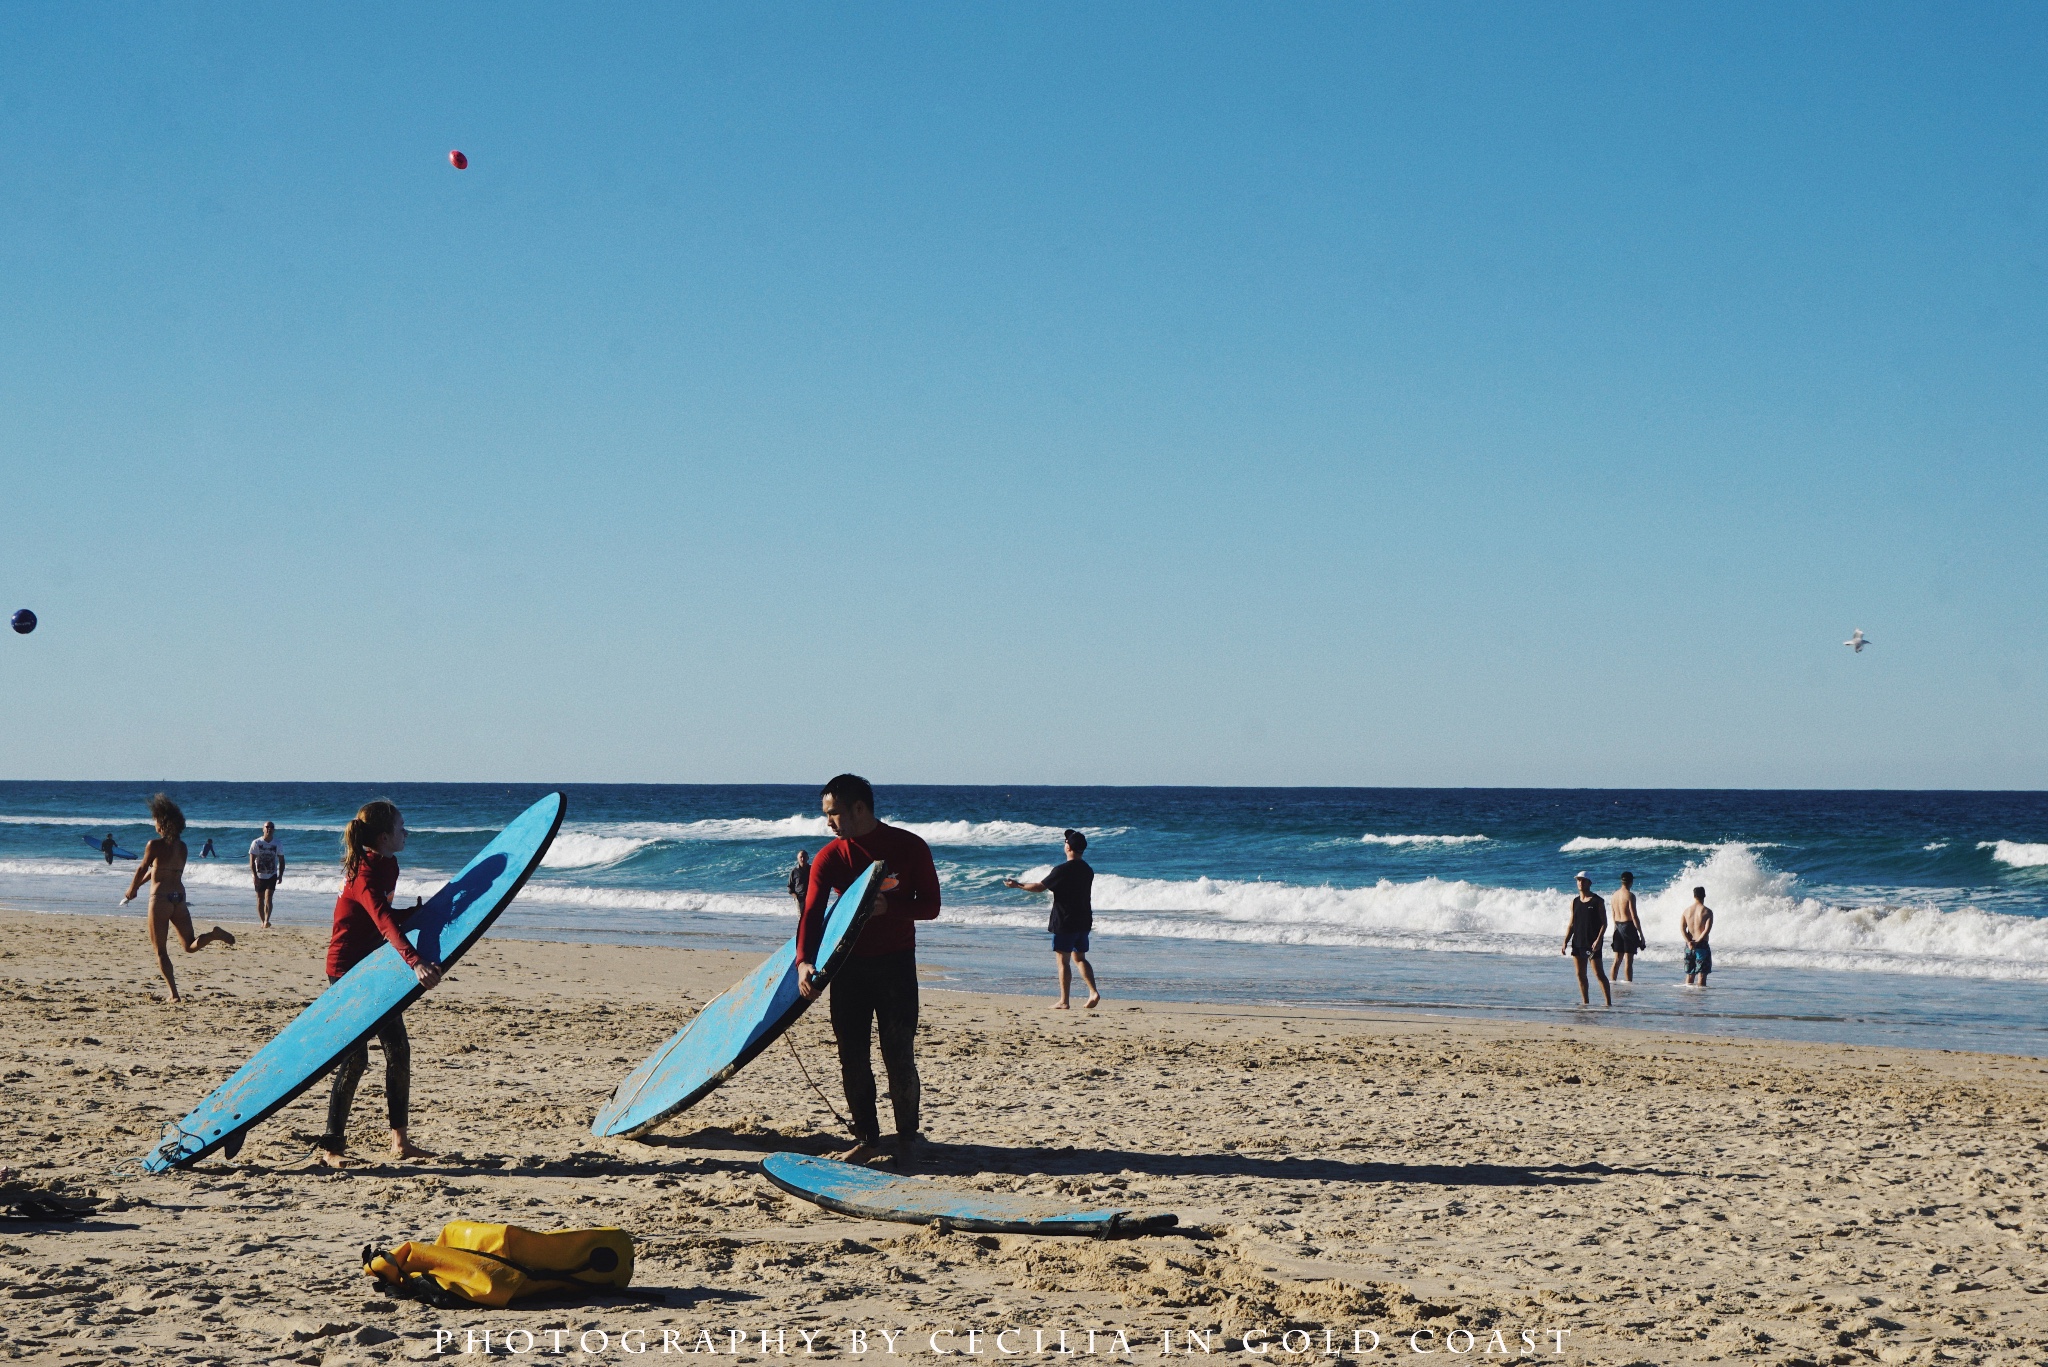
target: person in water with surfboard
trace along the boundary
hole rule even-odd
[[[836,838],[813,857],[796,940],[798,989],[807,1000],[817,995],[815,962],[832,893],[845,891],[872,862],[885,861],[889,874],[855,945],[830,985],[830,1014],[842,1069],[842,1081],[858,1143],[839,1157],[854,1163],[883,1157],[870,1040],[878,1034],[896,1126],[895,1155],[901,1161],[914,1154],[919,1140],[921,1085],[913,1056],[919,1001],[915,954],[915,922],[939,916],[941,887],[929,847],[918,835],[877,820],[872,785],[857,774],[840,774],[821,789],[822,812]]]
[[[343,889],[337,901],[325,971],[331,985],[384,943],[389,943],[425,989],[432,990],[441,980],[441,966],[419,955],[404,935],[404,922],[417,907],[395,910],[391,899],[399,878],[397,855],[405,849],[407,834],[402,814],[390,801],[378,800],[365,804],[343,830]],[[392,1156],[398,1160],[436,1156],[407,1140],[411,1052],[401,1009],[389,1013],[374,1027],[385,1057],[385,1087]],[[328,1167],[345,1167],[346,1125],[356,1090],[369,1061],[367,1037],[345,1053],[335,1071],[325,1131],[316,1144],[316,1157]]]
[[[165,794],[159,793],[150,800],[150,811],[159,835],[148,842],[122,902],[124,906],[135,898],[145,878],[153,880],[147,911],[147,929],[172,1003],[182,1002],[168,952],[168,932],[175,927],[184,952],[193,953],[211,943],[235,944],[235,937],[217,925],[205,934],[195,937],[182,880],[188,852],[182,835],[186,822],[180,807]]]

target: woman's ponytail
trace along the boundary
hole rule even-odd
[[[344,882],[353,879],[361,866],[374,853],[377,843],[395,828],[399,816],[398,809],[390,801],[379,799],[364,805],[345,827],[342,836]]]

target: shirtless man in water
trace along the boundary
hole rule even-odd
[[[1614,954],[1612,977],[1615,981],[1633,982],[1633,961],[1637,952],[1646,946],[1637,909],[1637,900],[1633,888],[1633,873],[1625,871],[1621,875],[1621,886],[1614,894],[1609,904],[1612,923],[1611,941]]]
[[[1706,888],[1697,886],[1694,890],[1694,901],[1684,912],[1681,919],[1681,931],[1687,947],[1685,962],[1687,984],[1704,987],[1712,970],[1712,957],[1709,941],[1715,914],[1706,904]]]
[[[147,914],[147,928],[173,1004],[181,1002],[167,947],[168,931],[175,927],[184,951],[191,954],[213,942],[234,945],[235,937],[218,926],[195,938],[182,879],[188,851],[181,837],[186,823],[180,807],[161,792],[151,799],[150,810],[160,836],[148,842],[122,902],[124,906],[135,898],[146,877],[153,879]]]

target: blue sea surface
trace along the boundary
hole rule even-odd
[[[1449,1013],[1734,1034],[2048,1055],[2048,793],[967,787],[882,786],[881,813],[932,844],[945,893],[942,919],[920,929],[921,956],[948,986],[1050,995],[1045,900],[1000,886],[1057,862],[1062,828],[1088,832],[1098,908],[1092,958],[1111,997]],[[537,939],[626,941],[765,950],[790,933],[795,909],[783,886],[794,855],[829,839],[810,785],[570,785],[568,818],[548,860],[493,933]],[[365,799],[389,796],[407,812],[403,892],[429,893],[547,785],[167,784],[188,815],[193,913],[200,922],[253,920],[246,851],[262,820],[275,820],[290,864],[277,904],[281,923],[325,925],[339,884],[339,829]],[[0,903],[40,911],[112,914],[132,864],[107,865],[87,843],[109,834],[134,851],[150,837],[146,783],[0,782]],[[1583,868],[1609,893],[1625,868],[1635,873],[1650,944],[1610,1010],[1579,1008],[1569,960],[1559,956],[1572,875]],[[1698,884],[1716,911],[1715,974],[1704,991],[1684,986],[1677,920]],[[148,955],[137,952],[137,986],[150,978]],[[210,835],[220,858],[196,857]]]

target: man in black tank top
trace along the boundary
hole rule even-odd
[[[1612,1007],[1612,998],[1609,980],[1601,961],[1601,943],[1607,922],[1605,901],[1592,891],[1590,876],[1582,870],[1575,878],[1578,891],[1571,904],[1570,918],[1561,952],[1574,958],[1582,1005],[1590,1005],[1587,969],[1589,960],[1602,989],[1605,1005]]]

